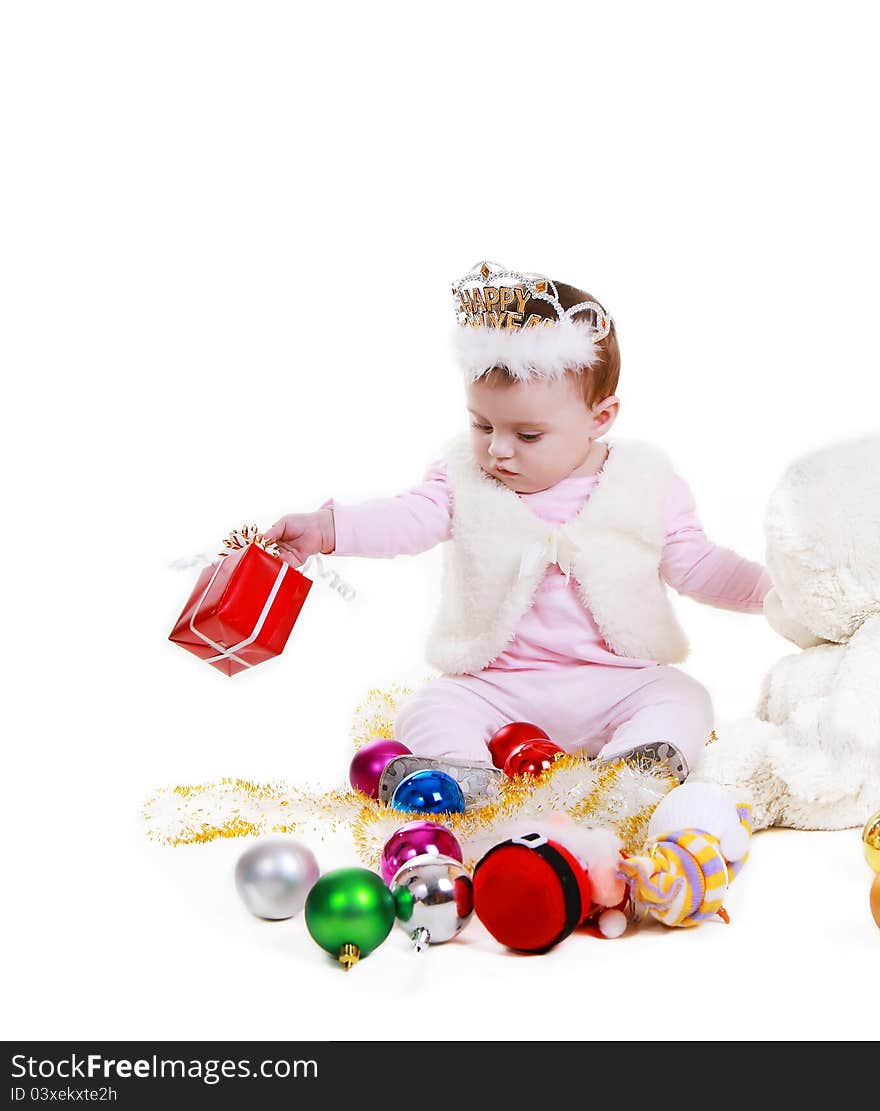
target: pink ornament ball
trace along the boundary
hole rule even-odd
[[[395,757],[410,754],[410,749],[393,739],[379,738],[366,744],[356,752],[351,762],[349,772],[349,781],[353,788],[373,798],[378,798],[379,779],[387,764]]]
[[[380,863],[380,871],[385,882],[390,884],[397,871],[412,858],[427,854],[445,856],[462,862],[462,850],[457,840],[450,830],[441,824],[426,820],[416,820],[402,826],[393,833],[384,846]]]

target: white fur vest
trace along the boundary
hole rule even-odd
[[[644,443],[612,443],[600,479],[579,514],[565,525],[557,528],[538,518],[516,494],[482,470],[473,455],[467,434],[451,443],[445,460],[453,507],[452,538],[445,546],[440,609],[429,638],[427,657],[430,665],[451,674],[481,670],[494,660],[514,636],[517,623],[530,606],[548,565],[558,560],[563,568],[568,557],[579,595],[593,617],[605,642],[618,655],[675,664],[686,658],[688,646],[658,572],[664,540],[663,503],[673,470],[662,452]]]

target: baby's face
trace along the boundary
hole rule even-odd
[[[562,378],[490,385],[481,379],[466,386],[467,405],[471,420],[471,440],[475,458],[485,471],[517,493],[531,493],[546,489],[575,472],[584,465],[595,437],[610,428],[610,420],[597,420],[596,414],[586,406],[573,375],[567,373]]]

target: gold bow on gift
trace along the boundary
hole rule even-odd
[[[527,577],[539,571],[547,564],[557,564],[565,576],[566,582],[570,578],[572,563],[579,550],[577,546],[563,527],[556,527],[547,536],[545,540],[527,545],[522,554],[519,572],[519,578]]]
[[[234,551],[242,550],[252,544],[262,548],[270,554],[277,557],[280,553],[276,541],[267,541],[256,525],[249,526],[245,525],[239,530],[232,530],[227,538],[222,541],[226,550],[218,553],[222,558]]]
[[[281,558],[276,541],[267,541],[256,525],[246,526],[240,529],[232,530],[227,538],[222,541],[225,550],[215,554],[207,549],[193,555],[176,558],[170,565],[174,570],[186,570],[193,567],[206,567],[216,565],[218,556],[222,558],[253,544],[264,549],[268,554]]]
[[[280,558],[280,552],[276,541],[267,541],[256,525],[246,526],[239,530],[233,530],[223,542],[224,546],[227,550],[219,553],[222,558],[252,544],[264,549],[268,554]],[[298,570],[302,574],[308,573],[321,578],[346,601],[352,601],[356,595],[355,589],[335,572],[325,566],[320,556],[316,554],[308,557]]]

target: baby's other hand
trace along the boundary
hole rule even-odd
[[[278,545],[280,558],[291,566],[299,567],[311,556],[319,553],[328,554],[335,548],[335,533],[332,512],[329,508],[310,513],[285,515],[263,533],[266,541],[275,541]]]

